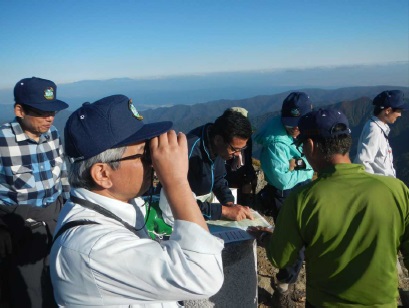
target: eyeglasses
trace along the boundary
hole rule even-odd
[[[124,157],[106,162],[107,163],[111,163],[123,161],[127,160],[140,159],[141,159],[141,161],[147,164],[151,164],[152,163],[150,154],[149,145],[149,141],[151,140],[147,140],[145,144],[144,153],[140,153]]]
[[[132,155],[124,157],[114,160],[112,160],[106,163],[111,163],[123,161],[127,160],[140,159],[142,160],[144,156],[144,154],[136,154]]]
[[[32,107],[24,106],[23,109],[26,114],[30,116],[39,117],[54,117],[57,113],[57,111],[43,111]]]
[[[247,145],[241,148],[237,148],[233,147],[230,143],[227,143],[234,154],[235,153],[240,152],[246,149],[247,147]]]

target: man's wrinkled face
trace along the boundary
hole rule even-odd
[[[120,160],[120,165],[118,169],[114,171],[112,176],[113,190],[116,199],[126,202],[135,197],[143,195],[149,188],[151,184],[152,168],[150,163],[146,159],[145,146],[145,142],[142,142],[134,144],[128,146]]]

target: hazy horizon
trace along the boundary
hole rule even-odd
[[[292,90],[297,90],[309,88],[332,89],[348,87],[369,86],[409,86],[409,61],[374,65],[357,65],[274,70],[214,73],[190,75],[166,76],[159,78],[144,78],[134,79],[126,77],[103,80],[81,80],[76,82],[64,84],[57,84],[57,95],[59,99],[64,100],[68,103],[76,105],[85,101],[93,101],[112,94],[123,94],[133,98],[134,102],[138,105],[140,110],[162,106],[170,106],[178,104],[185,104],[189,105],[223,99],[242,99],[262,95],[269,95]],[[0,89],[0,104],[11,104],[13,100],[13,88]]]
[[[226,1],[210,0],[205,2],[187,1],[142,1],[124,0],[119,3],[113,0],[85,1],[20,0],[16,1],[0,0],[0,39],[0,64],[0,89],[10,89],[22,78],[36,76],[52,80],[59,86],[87,80],[106,80],[128,78],[133,80],[150,81],[162,79],[173,80],[186,77],[208,76],[253,74],[259,72],[282,74],[287,70],[288,80],[286,86],[303,86],[298,82],[289,84],[292,70],[302,74],[304,70],[350,69],[365,66],[388,66],[409,61],[409,0],[314,1],[296,0],[291,2],[284,0],[267,1],[261,0]],[[394,73],[385,72],[375,80],[370,71],[357,83],[352,81],[349,85],[381,84],[396,83]],[[340,78],[337,84],[335,75],[333,84],[318,84],[313,75],[311,86],[344,86]]]

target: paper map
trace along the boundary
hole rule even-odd
[[[218,237],[222,239],[227,243],[253,239],[253,237],[246,231],[248,227],[253,226],[260,226],[267,227],[272,229],[272,226],[256,211],[252,210],[254,220],[244,219],[246,220],[238,221],[216,220],[207,221],[210,231],[213,235]]]

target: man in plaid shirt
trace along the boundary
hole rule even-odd
[[[14,109],[16,117],[14,121],[3,124],[0,128],[0,263],[5,271],[1,275],[3,284],[9,288],[5,293],[9,295],[9,301],[13,307],[53,307],[54,303],[51,285],[48,278],[48,257],[50,245],[57,218],[64,201],[69,198],[69,187],[63,149],[58,131],[52,126],[56,112],[68,108],[66,103],[56,99],[56,85],[51,81],[39,78],[34,77],[23,79],[17,83],[14,89],[15,104]]]

